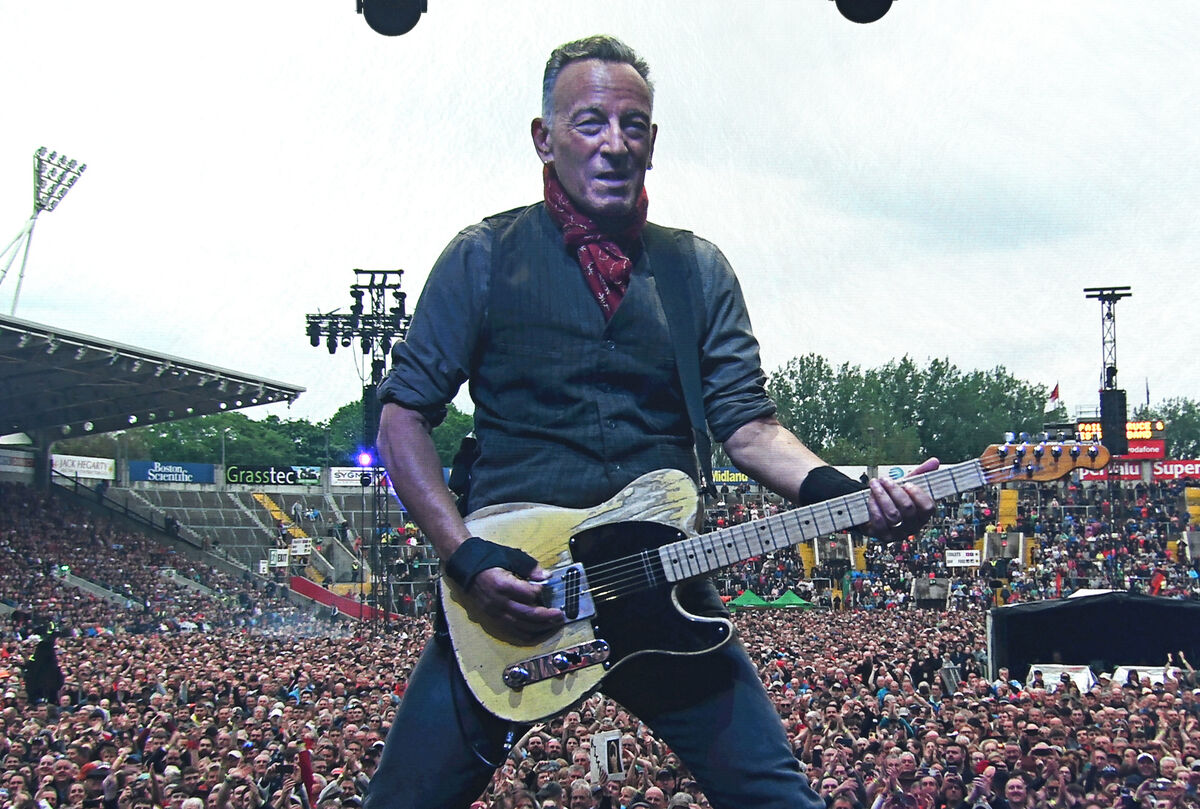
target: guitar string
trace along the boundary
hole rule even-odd
[[[647,563],[660,572],[655,577],[667,581],[665,570],[656,556],[661,547],[648,549],[596,565],[588,574],[589,587],[583,590],[595,600],[608,601],[639,590],[648,589],[655,586],[645,574]],[[1020,477],[1019,457],[1011,464],[1006,457],[990,453],[984,458],[938,469],[923,475],[920,480],[931,490],[939,484],[951,483],[953,489],[948,495],[972,490],[975,486],[959,488],[953,477],[977,462],[986,485]],[[764,548],[747,559],[797,544],[791,541],[786,522],[800,518],[796,509],[766,519],[779,524],[787,541],[785,545],[778,547],[768,547],[758,533],[757,540]],[[748,523],[677,541],[678,544],[693,542],[722,533],[742,535],[734,538],[735,547],[740,538],[747,548],[752,547],[748,536],[754,535]],[[801,533],[800,542],[823,535],[804,536],[804,528],[798,527]],[[1074,470],[1078,459],[1071,459],[1070,464]],[[840,499],[857,499],[856,493]],[[714,570],[728,565],[721,564],[709,569]],[[837,498],[823,502],[832,504]]]
[[[626,593],[653,586],[642,576],[628,574],[644,572],[645,565],[643,553],[622,557],[595,567],[595,575],[589,574],[589,582],[595,582],[590,588],[594,599],[610,600]],[[781,519],[767,518],[781,525],[786,543],[778,547],[776,541],[764,539],[762,534],[751,529],[752,523],[734,526],[704,535],[678,541],[682,544],[713,537],[722,533],[730,536],[735,547],[741,545],[749,550],[756,541],[760,546],[760,551],[745,558],[753,558],[766,553],[796,544],[791,539],[790,530],[801,531],[801,541],[823,535],[826,531],[805,537],[806,528],[800,524],[789,530],[786,522],[797,522],[803,515],[797,514],[800,509],[778,514]],[[962,465],[936,470],[927,474],[923,480],[931,490],[940,484],[953,481],[954,476],[973,462],[968,462]],[[852,501],[866,497],[857,493],[824,502],[832,504],[841,498],[846,511],[851,511]],[[658,549],[648,549],[656,563]],[[714,569],[728,565],[719,563]],[[666,581],[665,570],[661,577]]]
[[[643,589],[650,589],[653,585],[644,574],[648,561],[661,572],[654,578],[667,579],[657,553],[662,547],[649,549],[596,565],[588,575],[589,586],[586,590],[594,600],[607,601]],[[728,535],[741,534],[733,539],[735,546],[740,542],[747,548],[752,547],[749,536],[756,535],[756,540],[763,548],[747,559],[799,543],[792,542],[786,522],[799,520],[801,509],[795,509],[766,519],[779,523],[787,543],[775,548],[758,533],[749,529],[752,523],[733,526],[706,534],[681,540],[674,544],[692,543],[724,533]],[[931,471],[923,476],[922,481],[928,489],[947,482],[954,483],[954,475],[974,463],[967,463]],[[864,498],[863,494],[856,493],[823,502],[850,501]],[[821,536],[825,532],[804,537],[804,528],[798,525],[795,529],[801,532],[800,542]],[[845,502],[848,511],[853,502]],[[710,569],[728,566],[722,564]]]

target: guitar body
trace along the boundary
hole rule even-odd
[[[459,666],[472,693],[493,714],[512,721],[531,722],[556,714],[593,691],[608,672],[623,661],[642,653],[698,654],[720,646],[731,637],[731,623],[725,618],[706,618],[687,613],[676,598],[675,585],[651,574],[649,586],[625,586],[624,571],[641,574],[640,565],[630,565],[629,559],[695,533],[699,503],[698,492],[688,476],[676,470],[658,470],[637,479],[611,499],[592,508],[572,509],[529,503],[497,505],[475,512],[466,521],[471,534],[530,553],[544,569],[571,582],[572,571],[582,567],[583,588],[595,601],[574,618],[571,597],[567,597],[567,621],[560,630],[531,644],[511,639],[448,579],[442,579],[442,602]],[[504,676],[515,668],[533,671],[532,681],[515,685]],[[549,660],[557,660],[564,670],[560,673],[550,668]]]

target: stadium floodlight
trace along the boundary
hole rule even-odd
[[[18,252],[23,255],[10,311],[10,315],[15,315],[26,267],[32,235],[37,218],[43,211],[54,211],[88,166],[41,146],[34,154],[34,211],[17,235],[0,254],[0,259],[9,255],[0,274],[0,284],[4,281]]]
[[[88,166],[53,152],[47,153],[46,147],[40,147],[34,155],[35,169],[34,203],[36,212],[54,210]]]

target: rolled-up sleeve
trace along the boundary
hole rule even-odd
[[[469,374],[480,327],[485,317],[491,246],[490,230],[482,223],[461,232],[444,250],[431,271],[415,308],[407,337],[392,346],[392,369],[377,391],[380,401],[394,403],[419,412],[435,427],[445,418],[447,402],[452,400]]]
[[[704,404],[710,431],[717,442],[724,442],[739,428],[754,419],[773,414],[777,410],[765,390],[766,378],[761,367],[758,342],[753,333],[739,282],[725,257],[716,246],[696,237],[695,246],[706,310],[706,322],[701,344],[701,369]]]

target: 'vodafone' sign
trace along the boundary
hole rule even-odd
[[[1124,455],[1118,456],[1122,459],[1153,460],[1160,460],[1165,459],[1165,439],[1129,439],[1128,444],[1128,450]]]

